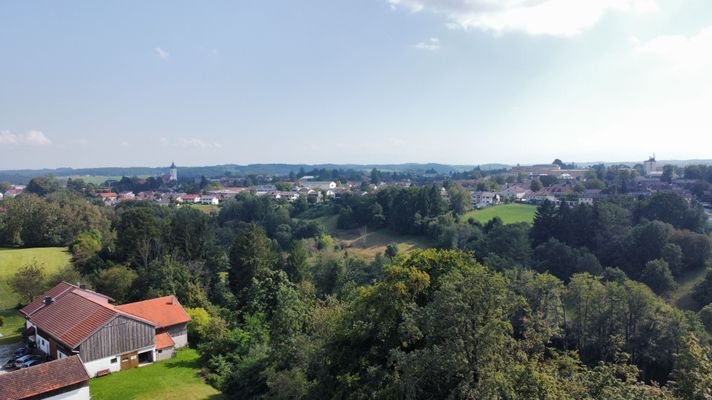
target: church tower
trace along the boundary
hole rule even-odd
[[[174,162],[173,164],[173,161],[170,167],[170,181],[177,181],[177,168]]]

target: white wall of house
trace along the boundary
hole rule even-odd
[[[187,345],[188,343],[187,323],[183,324],[177,325],[170,327],[166,330],[173,340],[175,344],[175,348],[178,349],[183,347]]]
[[[154,355],[154,360],[156,361],[160,361],[164,360],[169,359],[172,357],[174,349],[173,347],[169,347],[159,350],[155,350]]]
[[[36,342],[38,347],[42,352],[46,354],[50,354],[50,347],[49,343],[47,339],[38,334],[36,336]]]
[[[95,377],[97,372],[103,370],[108,369],[113,373],[121,370],[120,357],[120,353],[115,355],[99,359],[84,363],[84,367],[85,367],[90,377]],[[135,350],[140,353],[147,351],[152,351],[156,348],[152,346],[152,347],[141,349]]]
[[[118,353],[117,355],[111,356],[105,358],[99,359],[85,363],[83,363],[90,377],[95,377],[98,371],[109,369],[112,373],[120,371],[120,361]]]
[[[78,389],[68,392],[63,393],[53,396],[45,398],[48,400],[90,400],[90,391],[88,386],[85,386]]]

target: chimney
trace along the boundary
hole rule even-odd
[[[44,304],[47,305],[48,305],[54,302],[54,300],[52,296],[46,296],[44,299]]]
[[[169,304],[172,305],[174,304],[174,297],[175,296],[171,295],[169,300]]]

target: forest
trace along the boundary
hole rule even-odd
[[[344,196],[331,204],[285,203],[244,192],[221,205],[218,213],[206,213],[190,207],[162,207],[149,202],[124,202],[113,208],[96,203],[76,186],[49,185],[0,202],[0,245],[10,247],[69,246],[73,263],[55,276],[44,276],[39,265],[27,265],[14,279],[23,284],[29,299],[57,280],[81,281],[121,303],[174,293],[191,314],[190,342],[199,351],[204,379],[232,399],[706,399],[712,397],[712,363],[709,359],[712,325],[712,273],[693,288],[694,309],[680,309],[667,299],[686,272],[708,269],[712,252],[705,214],[698,203],[688,203],[673,192],[659,192],[648,198],[616,197],[590,205],[571,207],[545,202],[538,209],[533,224],[505,224],[496,218],[485,224],[462,217],[470,194],[456,184],[402,187],[389,186],[364,196]],[[435,247],[401,254],[394,245],[371,260],[351,256],[315,217],[336,214],[339,228],[367,227],[429,238]]]

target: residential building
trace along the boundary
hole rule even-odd
[[[88,382],[90,378],[79,356],[73,355],[68,357],[48,362],[29,368],[24,368],[0,375],[0,399],[7,400],[37,400],[41,399],[52,400],[90,400],[90,394]]]
[[[480,208],[499,204],[501,201],[500,195],[495,192],[471,192],[471,199],[473,207]]]
[[[78,354],[90,376],[129,369],[163,359],[175,348],[187,345],[187,323],[190,319],[174,296],[170,296],[117,306],[112,305],[110,297],[63,281],[19,311],[26,319],[26,333],[30,341],[34,341],[40,350],[51,358],[61,359]]]
[[[204,205],[219,205],[220,199],[216,196],[204,196],[200,198],[200,203]]]

